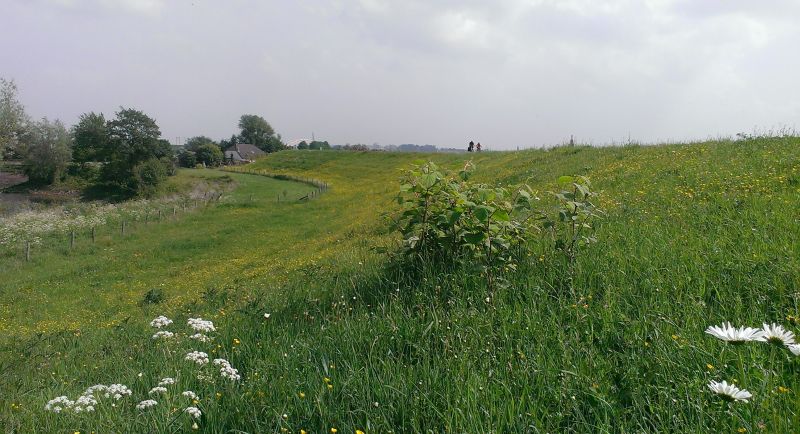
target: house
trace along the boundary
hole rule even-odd
[[[225,162],[231,164],[242,164],[252,162],[257,158],[266,155],[266,153],[254,145],[250,144],[236,144],[231,146],[224,151]]]

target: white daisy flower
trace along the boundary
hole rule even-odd
[[[717,382],[712,379],[708,385],[709,389],[727,401],[733,402],[738,401],[747,402],[752,397],[751,393],[744,389],[740,389],[733,384],[729,384],[725,381]]]
[[[705,332],[721,340],[731,343],[741,343],[753,341],[763,340],[763,331],[759,329],[747,327],[734,328],[729,321],[719,326],[711,326],[706,329]]]
[[[150,399],[139,402],[135,407],[139,410],[144,410],[154,406],[158,404],[158,402],[154,400],[148,400]]]
[[[765,323],[763,326],[763,341],[779,345],[785,345],[787,346],[795,344],[795,338],[794,333],[785,329],[780,325],[774,323],[770,325]]]
[[[195,407],[191,406],[193,407],[186,407],[185,412],[189,414],[191,417],[196,418],[196,419],[201,417],[202,413],[199,408]]]
[[[173,321],[166,317],[162,315],[154,319],[150,322],[150,325],[155,328],[162,328],[172,324]]]

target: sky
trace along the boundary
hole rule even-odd
[[[789,0],[290,0],[0,0],[0,77],[15,80],[29,115],[75,123],[82,113],[93,111],[111,117],[120,106],[139,109],[156,119],[164,137],[173,142],[201,134],[220,140],[235,134],[241,114],[258,114],[268,120],[285,141],[314,137],[334,143],[429,144],[445,147],[465,147],[468,140],[480,141],[486,149],[516,149],[564,143],[572,134],[577,142],[598,144],[698,140],[800,125],[800,25],[800,1]]]

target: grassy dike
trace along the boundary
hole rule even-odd
[[[85,248],[68,256],[57,251],[33,264],[4,268],[0,291],[0,319],[7,342],[1,358],[0,424],[8,432],[193,432],[192,421],[182,413],[180,390],[195,390],[203,417],[196,423],[199,432],[466,432],[795,432],[800,388],[798,357],[763,343],[729,347],[702,332],[723,321],[752,326],[775,321],[796,332],[800,278],[800,142],[796,139],[759,139],[746,141],[620,148],[563,148],[547,151],[445,155],[292,151],[271,155],[248,168],[327,181],[332,188],[315,201],[273,203],[283,190],[302,194],[308,186],[251,175],[231,174],[239,184],[232,202],[132,236],[137,242]],[[430,159],[454,169],[469,159],[476,161],[476,179],[487,183],[528,182],[540,191],[544,208],[558,175],[587,174],[602,193],[600,204],[608,213],[598,231],[599,241],[579,256],[574,295],[564,290],[553,251],[544,244],[532,246],[529,260],[490,304],[480,278],[460,269],[391,270],[371,246],[392,246],[380,213],[391,208],[401,168]],[[77,415],[44,413],[44,402],[59,395],[79,395],[87,386],[120,382],[131,387],[134,396],[117,407],[101,404],[97,412]],[[149,320],[162,313],[176,320],[171,330],[186,334],[186,317],[202,315],[217,325],[213,343],[199,344],[181,336],[165,342],[150,339]],[[191,349],[228,359],[243,376],[239,383],[205,379],[182,357]],[[749,403],[724,403],[706,389],[707,381],[735,380],[755,395]],[[150,412],[132,408],[164,376],[176,377],[179,385]],[[144,291],[161,286],[168,298],[161,306],[137,306]]]

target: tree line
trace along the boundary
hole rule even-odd
[[[21,160],[24,172],[32,184],[43,185],[63,181],[70,176],[81,179],[83,183],[110,196],[128,197],[151,195],[168,176],[174,175],[177,163],[188,168],[202,163],[207,166],[218,166],[224,162],[223,149],[238,143],[250,143],[267,152],[273,152],[284,148],[281,138],[267,121],[257,115],[243,115],[239,122],[240,133],[218,143],[205,136],[197,136],[188,140],[184,149],[177,153],[168,141],[162,138],[160,129],[155,120],[141,111],[131,108],[120,107],[113,117],[107,120],[103,113],[88,112],[80,116],[78,123],[69,129],[59,120],[52,121],[46,118],[31,120],[18,97],[18,89],[14,81],[0,78],[0,159]]]

